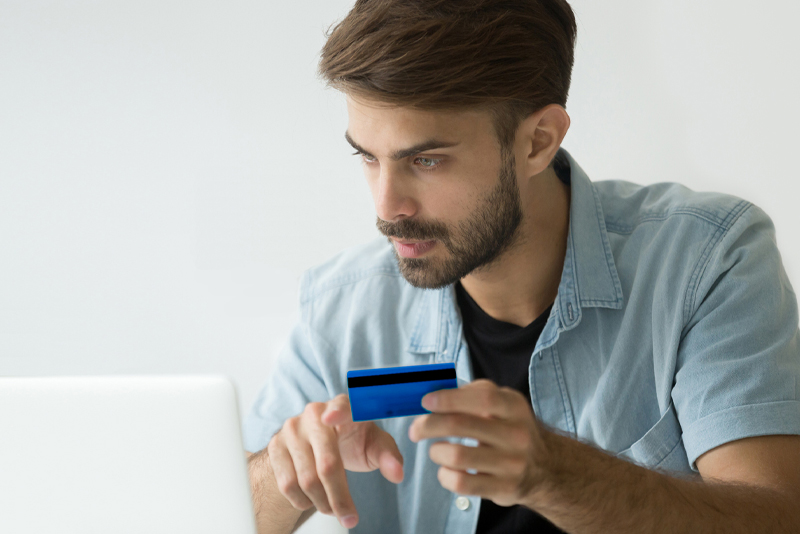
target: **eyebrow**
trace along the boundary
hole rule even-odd
[[[405,149],[401,149],[396,151],[390,156],[392,160],[398,161],[421,152],[435,149],[452,147],[458,145],[459,143],[435,139],[428,139],[428,140]],[[374,156],[357,144],[351,137],[348,132],[345,132],[345,138],[350,145],[359,152],[373,158]]]

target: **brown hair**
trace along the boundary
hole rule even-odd
[[[428,110],[486,109],[492,114],[495,130],[501,149],[509,149],[513,144],[518,126],[525,117],[551,103],[566,105],[572,67],[576,28],[575,16],[566,0],[358,0],[346,17],[326,33],[327,41],[321,52],[319,73],[329,86],[353,96],[366,98],[384,103]]]

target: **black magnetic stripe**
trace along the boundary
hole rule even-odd
[[[348,388],[374,386],[438,380],[456,379],[456,373],[454,369],[442,369],[436,370],[386,374],[352,377],[348,377]]]

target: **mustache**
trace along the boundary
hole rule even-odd
[[[412,219],[405,219],[395,223],[391,223],[383,220],[378,217],[376,220],[376,226],[379,232],[388,237],[395,237],[400,239],[419,240],[446,240],[449,234],[445,225],[441,223],[435,222],[428,223]]]

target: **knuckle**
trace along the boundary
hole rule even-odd
[[[327,404],[320,402],[311,402],[306,405],[304,409],[304,415],[309,416],[317,416],[321,415],[325,408]]]
[[[284,476],[279,476],[276,481],[279,491],[285,496],[291,495],[295,493],[300,489],[298,485],[297,481],[294,477]]]
[[[274,435],[267,445],[267,449],[268,457],[271,461],[273,457],[279,446],[278,442],[280,438],[278,436],[279,432],[278,434]]]
[[[299,417],[293,417],[286,420],[283,425],[282,430],[292,435],[296,435],[298,431],[300,422]]]
[[[333,454],[324,454],[319,457],[317,461],[317,469],[319,474],[324,477],[328,477],[336,473],[341,465],[339,459]]]
[[[290,502],[295,509],[303,511],[307,510],[315,505],[306,499],[302,501],[290,500]]]
[[[320,482],[316,474],[311,471],[305,471],[298,474],[298,483],[301,489],[305,492],[314,492],[320,486]]]

